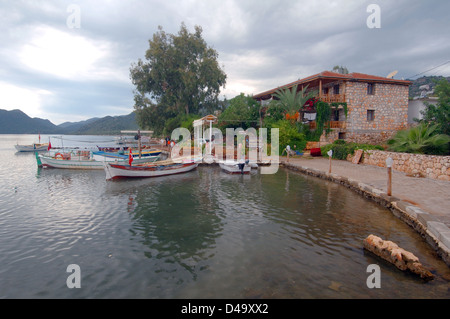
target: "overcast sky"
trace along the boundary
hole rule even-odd
[[[349,71],[384,76],[395,70],[399,70],[395,78],[417,78],[423,75],[439,75],[450,76],[450,0],[389,0],[385,1],[369,0],[318,1],[274,0],[101,0],[39,1],[0,0],[0,109],[20,109],[30,116],[48,119],[56,124],[110,115],[125,115],[133,111],[133,86],[129,78],[130,65],[144,56],[149,40],[160,25],[167,33],[178,33],[182,21],[192,33],[196,24],[202,27],[204,40],[219,53],[219,62],[227,75],[227,83],[220,96],[230,99],[242,92],[252,95],[340,65],[347,67]]]

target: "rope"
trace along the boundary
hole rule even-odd
[[[114,139],[110,140],[98,141],[99,140],[93,141],[76,140],[70,139],[65,139],[61,137],[56,136],[52,136],[52,138],[53,138],[69,141],[75,142],[88,143],[103,143],[112,142],[116,141]]]

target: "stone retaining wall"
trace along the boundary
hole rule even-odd
[[[375,150],[365,151],[362,162],[366,164],[382,167],[386,167],[386,159],[390,156],[393,160],[393,169],[399,171],[419,177],[427,177],[446,181],[450,181],[450,156],[444,156],[428,155],[404,153],[391,152]]]

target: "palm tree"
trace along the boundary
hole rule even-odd
[[[297,92],[298,85],[294,85],[290,90],[289,88],[283,89],[279,88],[273,95],[275,97],[279,100],[279,104],[285,109],[288,114],[294,114],[310,99],[316,95],[316,92],[312,91],[305,93],[308,87],[308,85],[303,88],[300,92]]]
[[[438,134],[439,125],[430,125],[422,123],[407,130],[398,131],[394,137],[388,142],[391,150],[399,152],[426,154],[434,154],[436,155],[447,154],[450,141],[450,136],[443,134]]]

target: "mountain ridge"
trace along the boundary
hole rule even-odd
[[[139,130],[134,111],[127,115],[111,116],[107,116],[100,118],[97,117],[82,121],[76,122],[66,122],[56,125],[47,119],[36,118],[32,118],[22,111],[17,109],[11,111],[0,109],[0,134],[58,134],[83,135],[118,134],[122,130]]]

